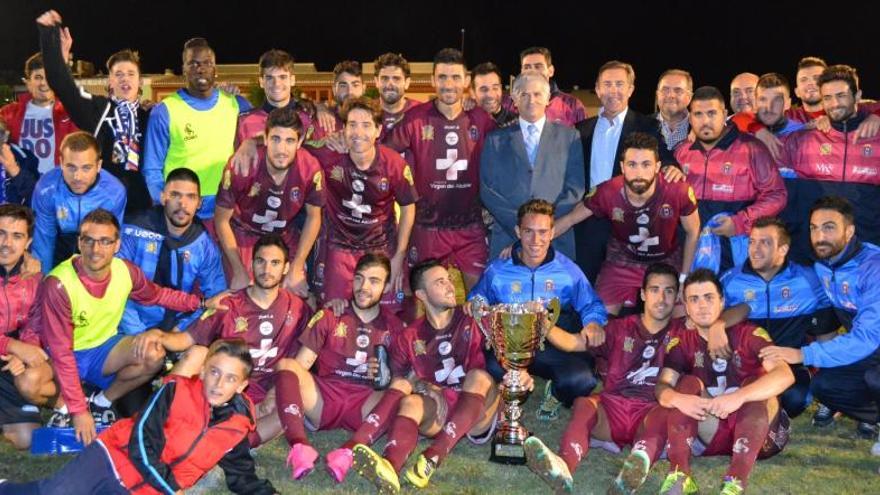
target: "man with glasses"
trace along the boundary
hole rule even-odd
[[[165,99],[152,110],[148,122],[143,171],[148,188],[154,204],[159,204],[165,177],[173,169],[184,167],[192,169],[199,177],[203,199],[199,214],[202,219],[213,218],[215,198],[227,160],[232,155],[239,114],[250,110],[251,106],[244,97],[223,92],[215,87],[216,69],[214,52],[205,38],[194,38],[185,43],[183,53],[183,73],[187,85]]]
[[[61,144],[62,166],[45,173],[36,184],[32,201],[32,206],[36,219],[32,252],[41,264],[45,274],[57,264],[71,256],[76,250],[76,234],[81,221],[88,213],[100,206],[110,211],[117,220],[121,221],[126,203],[126,191],[121,182],[102,168],[98,142],[91,134],[80,131],[68,135]]]
[[[190,312],[200,309],[226,309],[217,304],[226,292],[206,301],[198,296],[158,286],[148,279],[142,270],[130,262],[114,257],[120,247],[120,229],[116,215],[102,208],[98,208],[85,216],[79,229],[78,244],[81,255],[74,255],[51,271],[40,288],[35,302],[33,327],[38,331],[51,359],[60,394],[52,424],[58,426],[68,426],[71,416],[77,439],[88,445],[96,438],[96,423],[112,423],[116,418],[111,406],[112,401],[152,379],[164,362],[164,350],[159,344],[141,353],[135,353],[134,337],[118,334],[118,328],[128,299],[143,305],[158,305],[174,311]],[[81,379],[100,390],[86,398],[80,383]]]

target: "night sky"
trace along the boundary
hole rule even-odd
[[[53,1],[0,0],[0,70],[20,72],[23,61],[38,48],[35,17],[47,8],[57,8],[72,31],[76,58],[92,61],[100,68],[109,54],[126,46],[140,51],[145,72],[159,72],[169,67],[180,73],[180,49],[185,39],[204,35],[215,48],[219,63],[253,63],[266,48],[288,49],[298,61],[315,62],[320,70],[330,70],[335,62],[348,57],[366,62],[384,51],[399,51],[411,61],[429,61],[438,48],[460,45],[460,29],[465,28],[465,52],[469,65],[492,59],[507,73],[518,70],[518,50],[531,45],[546,45],[553,51],[557,82],[565,89],[575,85],[592,88],[597,67],[614,57],[634,64],[637,77],[632,107],[646,112],[651,110],[656,79],[665,68],[684,68],[694,75],[695,85],[716,84],[726,93],[732,75],[747,70],[757,73],[780,71],[793,81],[796,62],[803,55],[818,55],[833,63],[847,63],[858,67],[865,96],[879,97],[880,71],[877,62],[879,7],[851,2],[827,2],[809,11],[803,9],[808,2],[730,2],[662,1],[552,2],[445,1],[423,2],[261,1],[217,3],[115,0]]]

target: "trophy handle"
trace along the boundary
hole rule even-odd
[[[469,303],[471,307],[471,311],[472,317],[484,338],[484,345],[487,350],[492,347],[492,335],[486,328],[484,325],[483,319],[486,313],[484,309],[485,303],[480,297],[474,297]]]
[[[543,351],[546,337],[549,332],[556,324],[561,314],[561,306],[558,298],[555,297],[550,300],[546,307],[547,311],[546,318],[543,324],[539,338],[538,345],[539,350]]]

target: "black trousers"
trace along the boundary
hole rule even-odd
[[[878,399],[880,399],[880,349],[871,355],[850,365],[831,368],[823,368],[814,376],[811,385],[811,390],[815,398],[834,411],[839,411],[861,422],[875,423],[880,421],[880,410],[878,410]]]

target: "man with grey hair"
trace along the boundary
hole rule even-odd
[[[755,109],[755,94],[759,76],[755,74],[747,72],[743,72],[735,76],[732,80],[730,86],[730,103],[733,115],[742,112],[749,112],[754,113]]]
[[[686,139],[690,130],[688,108],[693,92],[693,81],[689,72],[679,69],[668,69],[659,78],[656,91],[656,102],[657,112],[654,116],[659,123],[659,129],[668,150],[674,149],[677,144]]]
[[[528,71],[520,74],[513,83],[511,94],[519,114],[518,123],[493,131],[487,136],[481,156],[481,199],[484,206],[496,220],[490,229],[489,258],[493,258],[516,240],[517,211],[520,205],[533,198],[543,199],[553,204],[559,216],[569,212],[584,194],[585,180],[582,149],[577,132],[566,125],[547,121],[546,111],[551,95],[549,80],[537,71]],[[553,247],[571,258],[575,253],[574,235],[570,232],[553,241]]]

